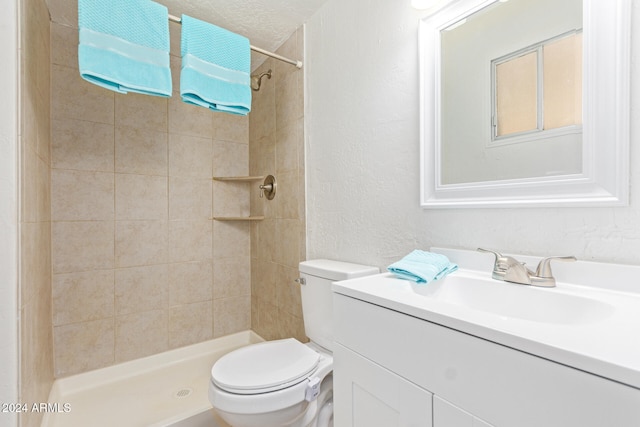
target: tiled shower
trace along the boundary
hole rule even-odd
[[[295,282],[298,262],[305,257],[303,93],[303,71],[269,58],[255,72],[273,68],[273,79],[264,81],[260,92],[254,92],[252,112],[248,118],[212,112],[182,103],[175,92],[171,99],[113,93],[84,82],[78,75],[76,7],[74,0],[22,0],[21,5],[21,257],[21,360],[20,399],[31,402],[46,401],[53,379],[126,361],[250,328],[267,339],[292,336],[304,338],[299,292]],[[274,174],[278,180],[278,194],[272,202],[259,197],[256,184],[215,182],[210,177],[250,175]],[[302,58],[304,33],[300,28],[281,47],[277,53]],[[179,57],[179,27],[171,23],[174,91],[178,89]],[[258,212],[266,217],[261,221],[213,221],[213,215],[247,215]],[[22,417],[21,426],[40,425],[38,413]]]

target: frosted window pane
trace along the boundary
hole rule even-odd
[[[496,102],[497,124],[497,136],[500,136],[537,129],[537,52],[530,53],[507,61],[496,66]]]
[[[545,45],[543,50],[544,66],[544,129],[553,129],[582,123],[582,34],[576,34]]]

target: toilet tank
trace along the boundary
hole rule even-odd
[[[304,261],[299,264],[299,269],[301,276],[301,294],[303,315],[306,335],[315,343],[333,352],[333,300],[331,286],[332,282],[356,278],[379,273],[379,269],[375,267],[332,260],[322,259]]]

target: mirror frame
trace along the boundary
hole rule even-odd
[[[452,184],[442,184],[440,170],[440,31],[457,21],[499,0],[456,0],[434,14],[421,19],[419,25],[420,73],[420,164],[421,189],[420,202],[423,208],[466,208],[556,206],[628,206],[629,178],[630,57],[631,0],[583,0],[583,163],[582,173],[547,177]]]

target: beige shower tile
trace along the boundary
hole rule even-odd
[[[169,258],[170,262],[181,262],[210,260],[212,257],[212,222],[208,220],[204,221],[169,221]]]
[[[213,275],[213,298],[216,299],[233,297],[251,295],[251,259],[247,256],[240,257],[216,259]]]
[[[35,303],[22,306],[20,315],[21,323],[20,332],[21,336],[20,357],[20,385],[21,389],[20,402],[44,402],[48,400],[49,394],[54,377],[53,368],[53,329],[51,325],[51,312],[49,307]],[[27,423],[20,426],[40,426],[40,421],[32,424]]]
[[[250,329],[251,325],[251,296],[241,296],[214,300],[213,305],[213,333],[214,337],[218,337]]]
[[[168,173],[168,157],[167,153],[168,149],[168,133],[157,131],[124,126],[117,126],[115,132],[115,171],[121,173],[130,173],[148,175],[162,175],[166,176]]]
[[[277,281],[277,273],[278,271],[277,264],[269,261],[255,260],[252,264],[252,279],[251,277],[252,288],[251,286],[252,294],[258,297],[262,300],[274,305],[277,305],[277,289],[276,285]]]
[[[169,22],[170,42],[170,54],[179,58],[181,55],[181,30],[182,28],[181,24],[171,21]],[[170,14],[172,11],[169,11]]]
[[[275,132],[271,132],[271,133],[257,141],[258,149],[255,155],[255,160],[252,152],[250,163],[250,170],[257,175],[262,175],[275,174],[276,166],[276,139]]]
[[[124,174],[115,174],[115,193],[116,215],[116,220],[163,220],[168,218],[168,198],[167,177],[142,175]]]
[[[303,74],[302,70],[297,70],[282,76],[276,80],[276,128],[280,129],[300,118],[304,116],[303,87],[302,89]]]
[[[168,123],[169,133],[174,134],[211,138],[211,117],[212,111],[206,108],[189,104],[182,102],[181,98],[175,96],[169,99],[168,106],[169,119]]]
[[[49,222],[30,222],[26,223],[22,223],[20,229],[20,254],[22,265],[20,271],[22,285],[20,289],[21,304],[29,304],[41,297],[43,291],[45,295],[49,293],[51,282],[51,265],[50,261],[51,247],[51,231]]]
[[[115,258],[117,267],[127,267],[158,264],[166,263],[168,250],[167,246],[168,226],[167,221],[159,221],[141,220],[139,221],[116,221],[115,244]]]
[[[281,338],[281,337],[278,331],[278,307],[259,298],[257,300],[258,328],[257,333],[266,340],[272,340]]]
[[[280,338],[285,338],[292,337],[304,343],[309,341],[305,334],[303,318],[291,314],[283,310],[278,310],[277,318],[278,320],[278,332]]]
[[[36,106],[37,126],[36,124],[37,136],[37,153],[47,165],[51,165],[51,124],[50,95],[49,97],[50,89],[48,86],[45,95],[39,95],[37,101]],[[46,79],[50,79],[48,75]]]
[[[204,341],[213,338],[212,315],[212,301],[196,303],[178,306],[169,308],[169,347],[174,348]]]
[[[241,182],[227,182],[213,181],[213,216],[238,216],[243,217],[250,215],[250,190],[249,183]]]
[[[225,221],[215,221],[213,232],[214,252],[214,259],[249,256],[250,252],[250,226],[247,222]]]
[[[76,273],[60,274],[54,275],[52,285],[53,317],[53,326],[58,326],[71,323],[75,323],[114,317],[114,270],[101,270]]]
[[[299,158],[300,160],[299,150],[302,150],[304,145],[303,132],[303,119],[300,118],[283,127],[277,129],[276,147],[275,147],[276,171],[279,176],[284,172],[298,171],[299,167]]]
[[[78,67],[78,30],[68,26],[52,23],[50,28],[51,34],[51,63],[68,67]]]
[[[114,124],[114,92],[90,83],[81,78],[76,68],[71,68],[53,64],[51,78],[51,102],[53,119],[71,119],[84,120],[109,124]]]
[[[169,265],[169,305],[173,306],[206,301],[210,301],[212,297],[213,268],[212,261],[204,261],[184,263],[175,263]]]
[[[181,65],[180,48],[178,43],[177,55],[179,56],[175,56],[175,51],[173,47],[171,48],[170,65],[172,81],[172,97],[180,98],[180,79]]]
[[[115,123],[116,127],[126,126],[153,131],[168,132],[168,103],[167,98],[131,93],[126,94],[115,94]]]
[[[114,267],[114,221],[74,221],[72,222],[52,222],[52,267],[54,273],[78,272],[90,270],[109,269]]]
[[[121,315],[151,310],[166,309],[168,306],[168,300],[169,268],[167,264],[156,265],[119,269],[115,270],[115,311],[116,315]]]
[[[21,174],[20,178],[21,192],[21,210],[23,222],[35,222],[38,218],[38,178],[39,174],[38,170],[40,161],[34,149],[23,142],[21,149],[22,153],[21,158]]]
[[[37,156],[37,180],[36,184],[37,198],[37,208],[36,219],[39,221],[50,221],[52,216],[51,213],[52,206],[51,199],[51,180],[50,169],[47,163]]]
[[[277,283],[278,307],[283,310],[293,315],[301,318],[303,316],[301,300],[301,285],[295,281],[299,276],[298,268],[293,268],[281,265],[278,265],[277,278]]]
[[[169,177],[169,220],[209,220],[212,215],[212,180],[208,178],[174,177]]]
[[[300,261],[299,241],[300,237],[300,224],[299,220],[291,219],[278,219],[276,222],[276,234],[278,237],[276,243],[276,250],[275,261],[280,264],[293,268],[297,268]]]
[[[257,224],[258,228],[258,236],[257,249],[258,259],[265,261],[274,261],[277,248],[276,247],[276,219],[265,219]]]
[[[154,310],[143,312],[130,314],[116,317],[115,322],[115,362],[121,362],[155,354],[168,350],[168,314],[166,310]]]
[[[276,217],[284,219],[298,219],[300,215],[298,209],[299,209],[298,192],[299,190],[298,175],[297,171],[280,173],[278,177],[278,190],[277,197],[273,201],[276,208]]]
[[[212,178],[212,140],[208,138],[171,134],[169,136],[169,176],[175,176],[208,178]]]
[[[212,138],[215,140],[248,144],[249,140],[249,117],[218,112],[214,112],[211,114],[212,120]]]
[[[51,148],[52,152],[52,168],[110,172],[114,172],[114,125],[69,119],[51,120],[52,134]]]
[[[258,93],[254,92],[252,104],[252,111],[250,115],[249,134],[252,141],[258,141],[268,136],[274,132],[276,128],[275,89],[272,81],[263,80],[263,85]]]
[[[51,219],[55,221],[92,220],[114,220],[114,177],[112,173],[55,169],[51,173],[52,186],[51,191]]]
[[[68,26],[74,28],[78,28],[78,2],[74,1],[60,0],[48,0],[47,3],[50,13],[52,22]]]
[[[239,143],[213,140],[213,176],[240,176],[249,175],[249,148],[248,144]]]
[[[114,360],[114,318],[78,323],[54,327],[55,367],[56,378],[107,366],[113,364]]]

